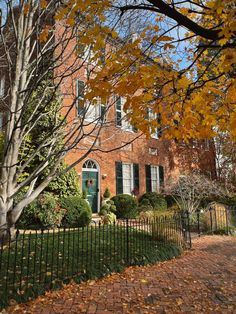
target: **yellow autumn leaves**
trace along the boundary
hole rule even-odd
[[[235,73],[236,65],[236,48],[229,46],[236,42],[235,36],[236,30],[236,7],[233,0],[210,0],[205,2],[203,16],[200,20],[198,15],[189,12],[189,7],[182,5],[178,11],[207,29],[219,29],[219,35],[213,43],[196,36],[191,39],[191,47],[186,48],[186,62],[194,64],[186,73],[179,73],[177,67],[179,62],[168,58],[168,62],[156,53],[152,60],[146,56],[140,48],[142,42],[162,45],[163,51],[176,53],[175,39],[167,32],[163,31],[160,26],[165,19],[164,15],[158,15],[154,23],[144,28],[139,37],[133,42],[123,42],[119,40],[118,33],[106,24],[106,13],[112,3],[108,0],[102,1],[82,0],[69,0],[66,5],[61,6],[57,11],[55,17],[55,21],[64,21],[68,26],[75,27],[77,22],[78,14],[82,15],[85,23],[89,26],[79,33],[79,42],[87,46],[92,45],[95,64],[100,65],[101,49],[106,49],[106,65],[95,69],[93,76],[88,82],[89,92],[85,97],[90,100],[98,96],[105,100],[109,99],[113,95],[125,96],[127,100],[125,108],[129,113],[131,121],[143,132],[148,135],[149,129],[154,125],[163,128],[163,138],[172,138],[188,140],[193,137],[198,138],[213,137],[218,131],[227,130],[236,140],[236,109],[235,105],[236,85]],[[147,112],[148,108],[162,117],[158,121],[147,120]],[[39,36],[40,42],[46,42],[49,34],[50,29],[46,27]],[[207,45],[215,45],[217,50],[206,49],[202,52],[197,48],[200,42]],[[41,8],[47,8],[47,0],[41,0]],[[184,36],[195,35],[190,32]],[[26,14],[28,9],[26,5]],[[213,59],[212,55],[216,55]]]

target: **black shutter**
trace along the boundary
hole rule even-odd
[[[122,125],[122,110],[121,97],[116,97],[116,126],[117,126],[121,127]]]
[[[139,193],[139,165],[137,164],[133,164],[133,179],[134,193],[135,195]]]
[[[161,188],[165,187],[164,186],[164,167],[163,166],[159,166],[159,183]]]
[[[151,182],[151,166],[149,165],[145,165],[146,181],[146,192],[150,192],[152,191]]]
[[[104,122],[105,121],[106,109],[107,109],[105,105],[101,104],[100,109],[100,118],[99,116],[100,121]]]
[[[79,80],[77,80],[76,83],[76,89],[77,105],[78,115],[83,115],[84,111],[84,106],[82,104],[83,98],[84,100],[84,95],[85,83],[83,81]]]
[[[122,162],[117,161],[115,162],[116,172],[116,192],[117,196],[119,194],[123,194],[123,175],[122,166]]]
[[[158,136],[159,139],[162,135],[162,126],[161,126],[157,128]],[[157,114],[157,120],[158,124],[161,124],[161,114],[159,114],[161,113]]]

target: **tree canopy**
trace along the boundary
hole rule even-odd
[[[219,132],[229,132],[232,139],[236,139],[236,108],[235,99],[236,83],[235,78],[236,46],[236,8],[235,1],[229,0],[222,1],[216,0],[201,1],[197,0],[182,1],[178,0],[122,1],[98,1],[94,2],[89,1],[70,1],[58,10],[57,19],[67,19],[68,24],[75,24],[78,11],[83,14],[86,21],[93,20],[94,26],[91,30],[92,38],[86,36],[80,39],[87,44],[93,44],[94,50],[101,47],[108,36],[117,40],[117,49],[108,54],[105,67],[97,73],[90,81],[92,91],[86,96],[90,99],[99,94],[105,100],[111,93],[125,96],[127,100],[125,108],[129,114],[132,122],[142,131],[148,135],[150,128],[163,127],[163,137],[184,140],[213,137]],[[162,118],[147,120],[147,107]],[[139,20],[134,20],[138,13]]]

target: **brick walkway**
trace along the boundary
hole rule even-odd
[[[43,313],[47,314],[54,313],[85,313],[89,314],[126,313],[145,313],[149,314],[156,313],[200,313],[213,314],[231,313],[236,314],[236,237],[207,236],[200,239],[194,240],[194,250],[186,253],[180,258],[176,259],[152,266],[142,267],[131,267],[121,274],[115,274],[97,281],[92,281],[78,285],[72,284],[59,291],[50,292],[34,301],[27,304],[10,308],[7,313]]]

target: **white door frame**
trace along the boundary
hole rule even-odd
[[[83,164],[87,162],[85,161],[92,161],[96,166],[96,168],[83,168],[83,165],[82,168],[82,178],[81,178],[83,181],[83,171],[92,172],[98,172],[98,184],[97,201],[97,211],[99,214],[100,210],[100,186],[101,182],[99,181],[101,181],[100,170],[100,166],[96,160],[89,158],[85,160]]]

